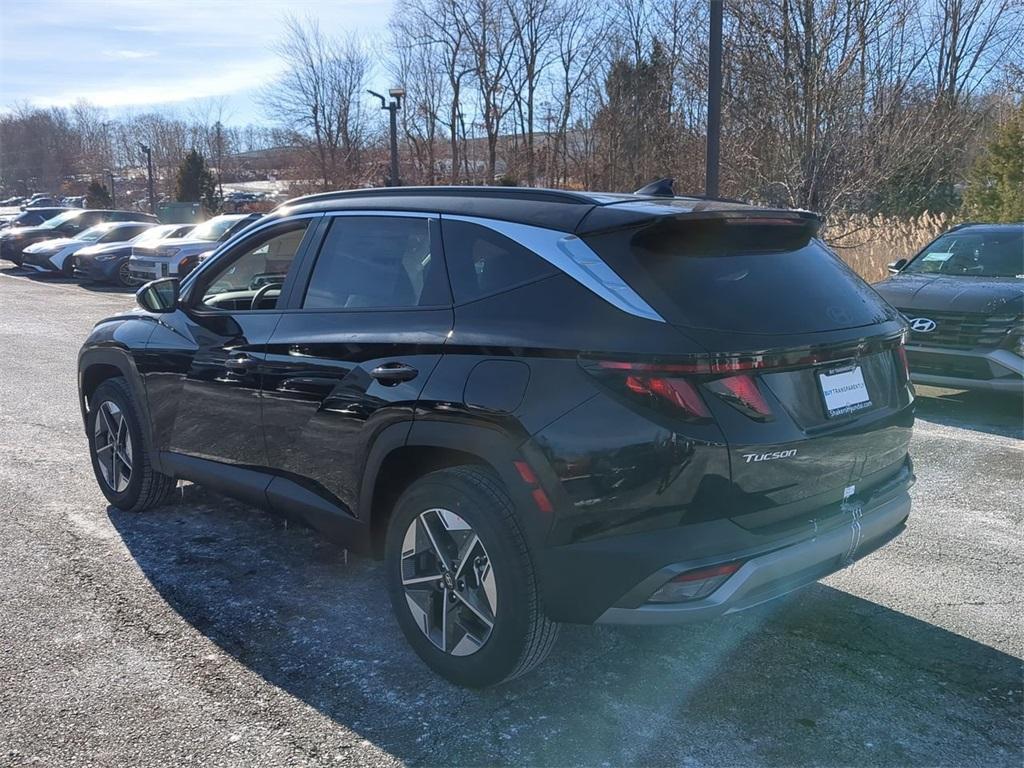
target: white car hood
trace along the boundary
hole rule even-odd
[[[76,240],[73,238],[57,238],[38,242],[23,249],[27,252],[34,253],[57,252],[71,245],[79,244],[86,245],[85,242]]]

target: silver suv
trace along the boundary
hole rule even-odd
[[[258,217],[259,215],[231,214],[217,216],[197,226],[186,239],[172,242],[160,242],[147,247],[135,247],[129,261],[129,274],[132,279],[144,282],[165,277],[184,277],[201,261],[201,257],[210,252],[234,233]]]

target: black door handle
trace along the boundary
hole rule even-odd
[[[247,370],[256,366],[259,361],[249,355],[244,353],[235,354],[225,360],[224,364],[227,368],[235,370]]]
[[[385,363],[373,369],[370,373],[371,377],[386,385],[393,386],[410,380],[414,378],[418,375],[418,370],[410,366],[402,363],[392,362],[390,363]]]

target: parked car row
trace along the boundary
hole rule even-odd
[[[41,207],[29,209],[16,214],[0,219],[0,230],[12,227],[20,227],[37,226],[54,217],[69,210],[69,208],[61,206],[53,206],[51,207]]]
[[[21,265],[24,260],[25,249],[36,243],[57,238],[75,238],[96,225],[109,222],[142,222],[159,223],[154,215],[131,211],[96,209],[70,209],[58,214],[36,226],[9,227],[0,232],[0,257]]]
[[[42,208],[24,212],[21,216],[54,210],[54,215],[37,223],[30,217],[0,232],[0,257],[20,266],[40,272],[53,272],[90,281],[111,283],[126,287],[160,277],[183,277],[221,242],[259,216],[239,214],[217,216],[199,225],[187,224],[160,225],[155,216],[131,211]]]
[[[48,193],[36,193],[28,197],[13,196],[0,201],[0,207],[20,207],[22,211],[43,207],[73,207],[84,208],[86,204],[86,196],[67,196],[63,197],[52,195]]]
[[[134,250],[129,265],[130,279],[136,282],[144,282],[163,277],[183,277],[198,265],[203,258],[214,250],[218,244],[230,238],[232,234],[257,218],[259,214],[225,214],[213,218],[197,226],[185,237],[168,242],[164,241],[145,244]]]
[[[88,282],[111,283],[126,287],[134,285],[137,281],[130,277],[130,262],[137,249],[144,249],[166,241],[178,241],[189,235],[195,228],[192,224],[150,225],[140,234],[127,241],[99,243],[81,248],[71,258],[71,271],[75,277]]]

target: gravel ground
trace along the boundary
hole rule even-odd
[[[92,478],[76,402],[74,357],[93,321],[130,305],[130,296],[0,270],[0,508],[5,524],[0,533],[0,765],[248,766],[349,765],[867,765],[1020,766],[1024,763],[1022,545],[1022,421],[1019,403],[923,390],[913,448],[919,478],[908,532],[850,569],[772,604],[706,625],[665,629],[565,627],[554,654],[535,674],[483,694],[456,689],[430,674],[406,646],[390,613],[377,562],[345,555],[304,528],[193,486],[184,486],[179,504],[134,516],[107,507]]]

